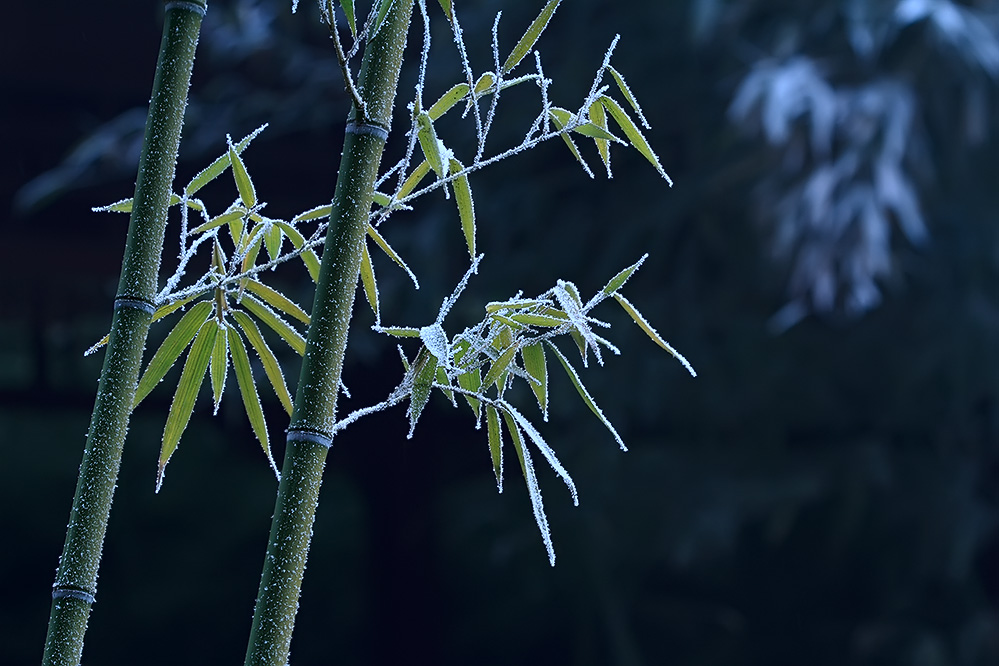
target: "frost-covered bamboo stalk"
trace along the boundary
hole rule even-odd
[[[374,38],[365,47],[359,79],[359,90],[364,103],[363,111],[354,105],[349,118],[300,379],[288,436],[283,468],[245,662],[247,666],[285,666],[288,662],[290,644],[325,460],[334,432],[336,401],[354,298],[360,273],[361,255],[382,152],[388,135],[402,57],[414,4],[413,0],[396,0]]]
[[[202,20],[207,8],[207,0],[166,1],[163,34],[147,120],[121,276],[115,301],[110,335],[63,550],[52,592],[53,600],[43,660],[45,666],[77,666],[81,660],[85,631],[94,600],[101,553],[145,341],[153,311],[167,214],[191,72]]]

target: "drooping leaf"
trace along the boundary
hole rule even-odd
[[[246,283],[246,289],[257,296],[266,303],[272,307],[308,325],[310,322],[310,316],[298,305],[279,292],[255,279],[249,279]]]
[[[582,156],[573,140],[570,136],[568,132],[562,132],[560,136],[576,159],[584,169],[584,170],[592,179],[594,175],[590,168]],[[566,126],[568,121],[558,113],[556,109],[551,109],[549,114],[558,129],[562,129]]]
[[[608,130],[605,110],[601,101],[598,99],[592,102],[589,108],[588,112],[590,123],[597,127]],[[609,141],[595,137],[594,141],[601,159],[604,163],[609,178],[611,176],[610,161]]]
[[[300,254],[313,282],[317,282],[320,268],[320,261],[313,249],[307,249]],[[305,244],[305,238],[295,227],[282,221],[275,221],[275,224],[287,235],[293,246],[297,249],[301,249]]]
[[[176,324],[149,362],[137,386],[135,397],[133,401],[133,410],[162,379],[198,333],[204,323],[211,316],[213,304],[207,300],[195,304]]]
[[[418,354],[409,371],[412,376],[412,387],[410,397],[410,404],[407,410],[407,415],[410,422],[410,429],[407,436],[411,438],[418,420],[429,399],[436,376],[438,361],[436,357],[423,347]]]
[[[228,338],[225,324],[221,324],[220,329],[220,334],[216,335],[210,363],[210,375],[213,393],[214,411],[217,414],[225,386],[228,366]]]
[[[620,127],[630,142],[656,169],[672,187],[672,181],[661,165],[658,158],[634,122],[617,102],[608,96],[600,96],[600,101],[611,116]]]
[[[378,33],[384,22],[388,12],[394,3],[394,0],[381,0],[376,17],[371,27],[371,31],[368,40],[372,41]]]
[[[539,431],[517,410],[510,403],[502,402],[504,414],[512,417],[539,449],[552,468],[563,480],[570,492],[574,505],[578,507],[578,493],[574,482],[557,457],[554,452],[541,435]]]
[[[545,421],[548,417],[548,388],[546,363],[543,345],[539,342],[521,347],[521,355],[524,365],[524,369],[533,381],[529,382],[542,412]]]
[[[514,358],[518,350],[517,344],[512,344],[501,353],[497,359],[493,360],[482,382],[483,386],[488,387],[495,382],[498,388],[502,393],[502,386],[499,381],[504,375]]]
[[[605,417],[602,411],[597,405],[581,381],[576,371],[556,346],[549,341],[546,341],[549,347],[554,353],[562,365],[574,386],[586,405],[612,434],[622,450],[628,450],[620,436],[609,420]]]
[[[248,418],[255,435],[261,444],[269,462],[276,475],[281,478],[269,447],[269,440],[265,420],[253,378],[249,357],[241,337],[235,327],[228,327],[228,341],[237,382]]]
[[[264,241],[269,259],[274,260],[280,255],[283,236],[280,228],[273,224],[264,234]]]
[[[449,22],[453,22],[453,15],[452,0],[438,0],[439,3],[446,17],[448,18]]]
[[[503,75],[509,73],[530,53],[558,6],[561,0],[550,0],[531,24],[508,56],[502,68]]]
[[[354,9],[354,4],[353,0],[340,0],[340,5],[343,10],[347,20],[352,35],[356,40],[357,34],[356,23]]]
[[[636,113],[644,128],[651,129],[651,127],[644,115],[639,104],[622,76],[615,68],[608,66],[607,70],[611,73],[616,82],[618,87],[622,94]]]
[[[413,282],[416,289],[419,289],[419,283],[415,275],[401,257],[395,251],[381,235],[374,226],[369,224],[367,229],[367,233],[384,252],[399,266],[404,270]]]
[[[444,177],[446,173],[441,143],[437,135],[432,122],[427,112],[420,112],[417,117],[417,137],[426,159],[430,166],[439,177]]]
[[[362,245],[362,252],[360,272],[360,276],[366,297],[374,315],[376,322],[380,321],[379,310],[378,291],[374,272],[366,241]]]
[[[260,359],[267,377],[272,387],[287,413],[291,415],[293,407],[292,400],[284,379],[283,373],[275,356],[267,344],[253,320],[246,313],[233,309],[231,314],[244,333]]]
[[[191,196],[222,173],[231,165],[231,153],[228,151],[207,167],[196,175],[189,183],[185,189],[185,193],[189,197]],[[235,146],[235,151],[238,155],[243,152],[254,138],[268,126],[264,124],[239,141]]]
[[[281,337],[300,355],[304,355],[305,349],[305,338],[269,307],[249,294],[245,294],[242,300],[242,305]]]
[[[555,554],[547,518],[544,510],[542,497],[528,448],[524,444],[520,430],[516,420],[504,410],[503,415],[518,457],[528,490],[534,515],[546,548],[551,566],[555,565]]]
[[[189,422],[193,408],[211,358],[216,336],[219,329],[217,321],[210,319],[205,322],[193,344],[183,369],[165,424],[156,482],[156,493],[162,485],[165,466],[176,449],[180,439]]]
[[[469,93],[469,87],[467,83],[458,83],[446,92],[428,109],[427,113],[431,121],[436,120],[452,108]]]
[[[257,201],[255,189],[242,160],[231,141],[231,138],[227,136],[229,148],[229,156],[233,172],[235,183],[241,200],[243,204],[247,209],[251,209],[256,205]]]
[[[696,372],[684,356],[677,351],[658,334],[655,330],[645,319],[641,314],[625,297],[618,293],[612,295],[635,322],[654,342],[674,356],[688,371],[692,376],[697,377]]]
[[[467,391],[476,392],[480,390],[482,384],[481,379],[481,371],[479,367],[475,367],[457,376],[457,381],[459,386]],[[465,393],[465,398],[477,419],[480,417],[481,402],[476,398]]]
[[[497,410],[491,405],[486,405],[486,417],[488,441],[494,474],[498,488],[498,492],[502,493],[503,489],[503,467],[502,434],[501,427]]]
[[[454,193],[462,228],[470,255],[474,259],[476,255],[475,248],[475,214],[473,201],[467,174],[455,178],[453,182]],[[450,161],[451,174],[458,173],[464,169],[463,165],[453,157]]]

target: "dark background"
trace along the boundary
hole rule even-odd
[[[472,176],[484,265],[448,322],[453,331],[478,319],[485,300],[540,292],[565,277],[590,293],[644,252],[652,256],[624,292],[700,372],[695,380],[608,304],[603,313],[625,354],[584,372],[584,381],[632,449],[622,454],[561,377],[554,384],[552,417],[542,429],[581,489],[576,509],[552,473],[539,467],[559,563],[550,569],[517,468],[509,468],[505,493],[496,494],[484,436],[468,414],[435,397],[410,441],[403,407],[364,420],[338,437],[329,459],[293,648],[294,664],[893,664],[982,666],[999,662],[999,205],[996,105],[999,73],[999,3],[731,0],[647,1],[566,0],[539,45],[557,104],[575,108],[614,33],[623,34],[615,58],[654,126],[648,136],[677,185],[670,190],[634,150],[614,153],[614,180],[588,179],[561,144],[550,144]],[[88,210],[131,195],[139,137],[159,41],[160,3],[109,0],[101,3],[16,3],[0,35],[3,244],[0,367],[0,567],[5,573],[0,618],[0,662],[37,663],[101,358],[81,355],[108,328],[127,219]],[[171,391],[162,386],[132,418],[83,664],[236,664],[243,656],[276,485],[237,401],[230,396],[215,419],[203,397],[159,495],[153,495],[155,460]],[[243,156],[270,215],[286,217],[330,200],[347,107],[332,52],[308,2],[292,17],[286,3],[213,0],[200,45],[177,179],[183,183],[224,149],[225,132],[241,137],[265,121],[272,125]],[[455,210],[438,192],[382,229],[422,280],[419,292],[387,261],[377,263],[386,324],[426,325],[468,264]],[[401,377],[394,344],[367,330],[373,318],[360,300],[344,378],[355,396],[342,410],[380,401]],[[457,2],[476,72],[489,67],[488,30],[499,7],[505,53],[543,3]],[[506,95],[491,147],[517,143],[538,108],[534,92]],[[451,41],[438,24],[428,89],[432,99],[456,80]],[[304,304],[311,301],[308,278],[295,268],[276,274],[273,281]],[[278,460],[284,413],[263,391]],[[399,130],[415,74],[405,70],[396,120]],[[224,207],[235,193],[227,182],[205,194]],[[166,265],[176,251],[175,224],[167,230]],[[821,182],[833,182],[828,198],[812,198]],[[857,158],[846,176],[833,166]]]

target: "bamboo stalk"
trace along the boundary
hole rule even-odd
[[[245,662],[246,666],[285,666],[289,660],[290,644],[326,456],[332,441],[337,396],[352,309],[360,271],[361,252],[382,152],[390,129],[392,109],[414,0],[396,0],[378,33],[365,49],[359,79],[360,93],[365,104],[364,112],[355,105],[349,117],[331,216],[307,340],[307,344],[288,436],[282,473]]]
[[[80,663],[87,624],[94,600],[102,549],[146,337],[152,317],[167,214],[193,62],[203,16],[207,9],[207,0],[166,1],[163,32],[142,149],[120,281],[115,301],[110,335],[64,545],[52,592],[53,599],[42,666],[76,666]]]

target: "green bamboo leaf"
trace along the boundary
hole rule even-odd
[[[545,315],[533,313],[517,313],[510,315],[510,319],[519,324],[530,326],[538,326],[550,328],[554,328],[562,325],[566,323],[566,319]]]
[[[502,440],[502,432],[498,414],[496,409],[491,405],[486,405],[486,416],[488,441],[493,468],[499,492],[502,493],[503,487],[503,463]]]
[[[608,129],[606,117],[606,112],[601,101],[598,99],[592,102],[589,108],[588,112],[590,123],[597,127],[606,130]],[[595,145],[608,173],[608,177],[610,177],[610,153],[609,149],[610,141],[595,137]]]
[[[272,307],[308,325],[310,322],[310,316],[298,305],[279,292],[255,279],[249,279],[246,284],[246,289],[257,296],[266,303]]]
[[[564,132],[560,134],[570,151],[591,178],[594,176],[588,165],[582,156],[568,132]],[[553,107],[549,112],[550,116],[558,129],[562,131],[569,121],[561,111],[565,111]]]
[[[485,309],[487,313],[492,313],[501,310],[514,310],[534,307],[540,305],[543,301],[535,299],[518,299],[506,301],[490,302],[485,305]]]
[[[532,379],[531,386],[543,415],[545,421],[548,417],[548,390],[546,362],[543,345],[538,342],[521,347],[521,355],[525,370]]]
[[[243,207],[239,205],[234,205],[225,212],[198,226],[189,232],[191,235],[200,234],[225,224],[230,224],[235,220],[241,220],[247,214],[247,210]]]
[[[469,93],[469,87],[467,83],[458,83],[442,95],[427,111],[429,117],[431,121],[436,120],[452,108]]]
[[[279,257],[281,250],[283,235],[280,228],[273,224],[264,234],[264,241],[269,259],[273,260]]]
[[[419,184],[422,180],[431,170],[429,161],[423,160],[414,170],[406,180],[396,195],[396,199],[402,199],[409,195]]]
[[[502,392],[502,387],[499,382],[513,360],[518,350],[518,346],[514,344],[504,350],[497,359],[493,360],[482,382],[483,386],[488,387],[494,383],[496,383],[498,389]]]
[[[165,466],[176,449],[180,439],[190,420],[194,405],[210,361],[215,341],[219,328],[216,320],[210,319],[205,322],[192,345],[183,369],[165,424],[156,481],[156,493],[162,486]]]
[[[267,377],[278,398],[289,415],[292,413],[293,405],[282,371],[276,357],[265,341],[254,321],[245,313],[239,310],[232,310],[231,314],[244,333],[260,359]]]
[[[189,183],[185,189],[185,194],[189,197],[213,180],[222,173],[231,165],[231,156],[228,151],[218,158],[210,165],[196,175]],[[254,138],[268,126],[264,124],[235,144],[235,150],[238,155],[243,152]]]
[[[409,338],[419,338],[421,330],[417,328],[403,327],[389,327],[373,326],[373,330],[396,337]]]
[[[133,401],[133,410],[162,379],[198,333],[204,323],[211,316],[213,304],[207,300],[196,304],[179,320],[149,362],[137,386],[135,397]]]
[[[223,393],[226,380],[228,365],[228,336],[226,332],[227,326],[223,324],[220,326],[222,334],[215,337],[215,342],[212,351],[210,366],[210,375],[213,393],[214,407],[214,413],[217,413]]]
[[[612,141],[617,143],[626,144],[626,142],[611,133],[605,129],[589,122],[576,126],[573,131],[585,136],[599,140],[608,142]]]
[[[131,213],[133,204],[133,198],[127,198],[108,205],[97,207],[91,207],[92,212],[110,212]]]
[[[373,203],[378,205],[384,208],[389,206],[391,203],[391,197],[383,193],[375,191],[373,195]]]
[[[520,332],[527,328],[527,326],[505,315],[499,313],[495,313],[490,316],[495,321],[501,323],[507,326],[511,331]]]
[[[652,129],[643,113],[641,108],[629,87],[620,73],[614,68],[608,65],[607,69],[612,75],[616,82],[618,87],[622,94],[634,110],[642,124],[647,129]]]
[[[436,372],[436,383],[440,386],[438,386],[452,404],[453,406],[458,407],[454,397],[454,393],[452,390],[441,388],[442,386],[451,385],[444,366],[439,363]]]
[[[516,420],[504,410],[503,415],[521,466],[532,504],[532,509],[546,548],[551,566],[555,565],[555,553],[551,538],[549,524],[544,510],[542,496],[528,448],[524,445],[523,438]]]
[[[374,226],[369,224],[367,228],[367,233],[384,252],[399,266],[404,270],[413,282],[416,289],[419,289],[419,283],[415,275],[403,260],[380,234]]]
[[[482,384],[481,379],[481,371],[479,367],[475,367],[457,377],[458,386],[466,390],[477,393],[480,389]],[[476,398],[470,395],[466,394],[464,396],[477,419],[480,417],[481,402]]]
[[[611,423],[604,415],[602,411],[597,405],[581,381],[576,371],[556,346],[549,341],[546,341],[550,349],[554,352],[574,386],[586,405],[597,417],[612,434],[622,450],[627,450],[626,446],[618,433]]]
[[[695,371],[685,357],[676,350],[661,337],[655,329],[651,326],[637,309],[623,296],[618,293],[612,295],[635,322],[654,342],[674,356],[688,371],[693,377],[697,376]]]
[[[672,181],[666,173],[647,141],[633,121],[616,101],[606,96],[600,96],[600,101],[622,130],[630,142],[656,169],[672,187]]]
[[[417,117],[417,135],[419,142],[427,161],[436,174],[440,177],[444,177],[446,174],[444,162],[443,163],[444,156],[441,143],[437,135],[432,122],[427,112],[420,112]]]
[[[370,34],[368,40],[369,42],[373,40],[383,24],[386,16],[394,3],[394,0],[381,0],[377,15],[372,25]]]
[[[475,97],[478,98],[493,88],[495,83],[495,74],[492,72],[484,72],[475,83],[473,90]]]
[[[453,22],[453,15],[452,0],[438,0],[439,3],[446,17],[448,18],[449,22]]]
[[[303,336],[269,307],[249,294],[244,294],[241,304],[261,321],[275,332],[300,355],[304,355],[305,349],[305,340]]]
[[[467,174],[455,178],[453,182],[454,193],[462,228],[470,255],[474,259],[476,255],[475,250],[475,214],[473,201]],[[450,163],[451,174],[461,172],[464,167],[458,160],[451,158]]]
[[[613,277],[601,290],[601,294],[606,297],[611,295],[623,286],[628,279],[634,274],[647,258],[649,254],[644,254],[637,262],[623,270]]]
[[[249,357],[242,339],[235,327],[228,327],[228,341],[237,382],[248,418],[254,433],[261,445],[270,464],[276,475],[280,478],[278,470],[270,450],[269,441],[265,420],[254,381]]]
[[[315,252],[311,249],[306,249],[300,255],[308,271],[313,282],[317,282],[320,268],[320,262]],[[275,221],[274,223],[279,226],[292,243],[296,249],[301,249],[305,244],[305,238],[295,227],[282,221]]]
[[[360,276],[366,297],[373,312],[375,317],[375,322],[380,321],[379,312],[379,305],[377,285],[374,272],[366,241],[362,245],[362,258],[360,270]]]
[[[353,37],[356,39],[357,35],[356,23],[354,9],[354,4],[353,0],[340,0],[340,5],[344,12]]]
[[[511,71],[530,53],[558,6],[561,0],[550,0],[532,23],[513,49],[502,67],[502,71],[504,75]]]
[[[227,134],[227,139],[229,146],[229,156],[233,171],[234,180],[241,200],[243,204],[247,209],[251,209],[256,205],[257,201],[255,189],[243,162],[231,141],[231,139]]]
[[[244,243],[245,218],[245,214],[239,216],[228,218],[228,228],[230,236],[234,246],[238,248],[242,247]]]
[[[292,225],[298,222],[330,217],[332,210],[332,204],[322,205],[303,212],[295,216],[291,221]]]
[[[407,410],[410,426],[408,437],[412,437],[417,421],[429,399],[436,374],[438,359],[424,347],[420,350],[409,371],[412,377],[412,385],[410,397],[410,404]]]

